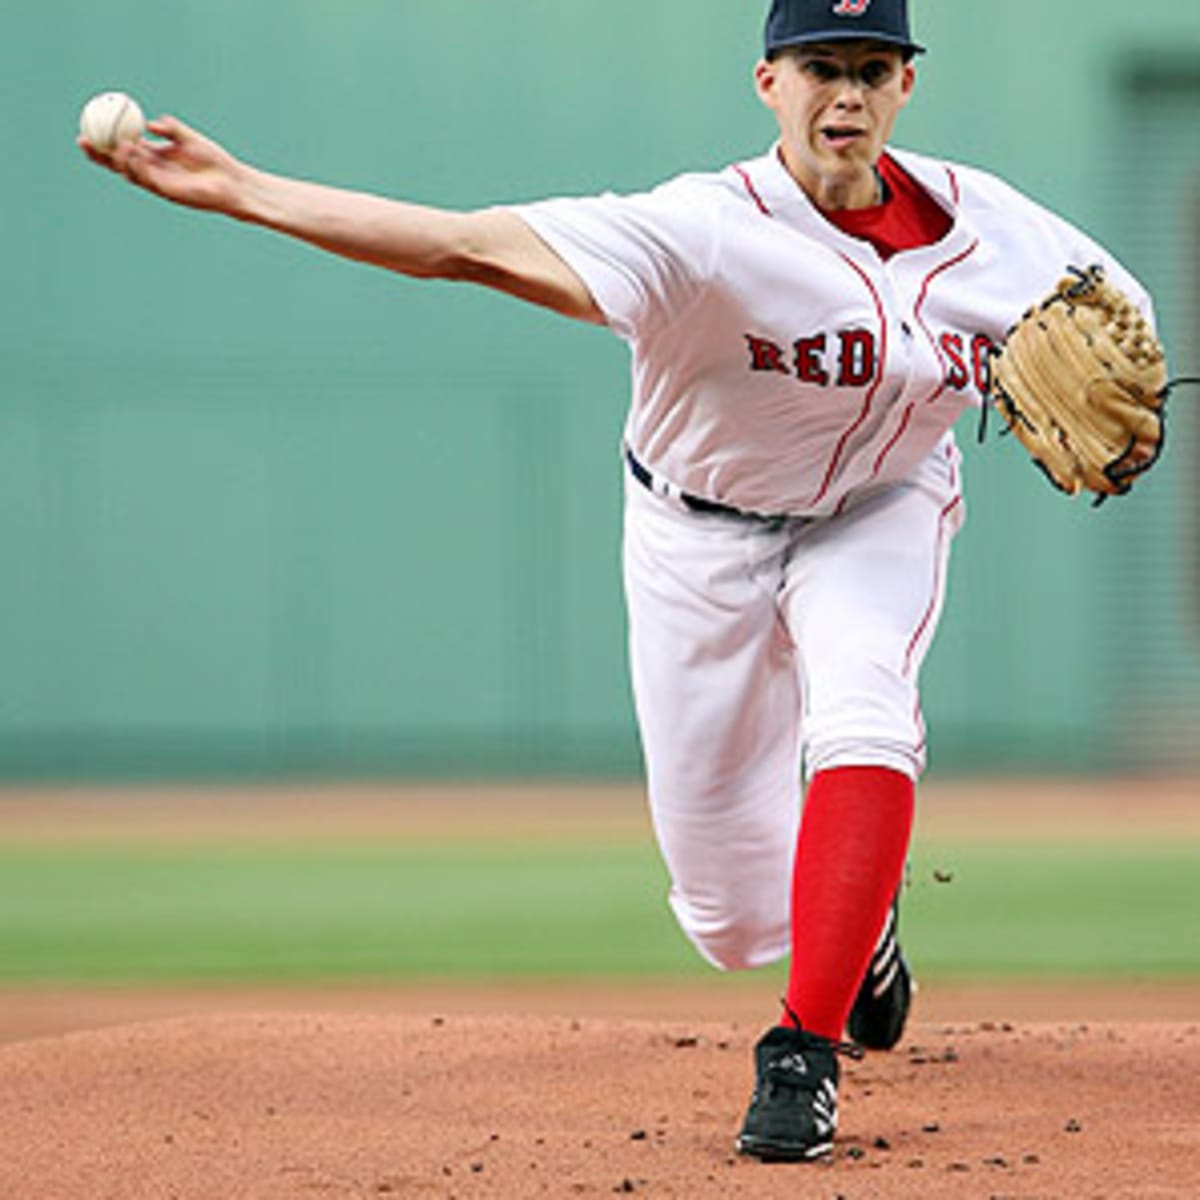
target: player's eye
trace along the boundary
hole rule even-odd
[[[865,87],[876,88],[886,83],[893,73],[892,64],[885,60],[872,60],[863,65],[859,72],[859,77]]]
[[[803,66],[805,73],[815,80],[822,83],[829,83],[841,77],[842,73],[841,69],[833,63],[820,59],[807,59]]]

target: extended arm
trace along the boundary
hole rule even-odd
[[[172,117],[163,117],[147,127],[161,142],[143,140],[121,144],[111,157],[99,154],[81,138],[80,146],[92,161],[126,176],[133,183],[176,204],[219,213],[281,232],[342,256],[418,278],[435,278],[480,283],[579,320],[601,323],[605,320],[579,276],[517,217],[496,208],[464,213],[441,210],[265,173],[241,162],[211,140]]]

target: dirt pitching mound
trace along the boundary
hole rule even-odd
[[[900,1050],[844,1065],[842,1127],[834,1158],[824,1165],[765,1165],[733,1155],[732,1142],[750,1089],[750,1050],[758,1031],[743,1025],[533,1017],[273,1015],[173,1019],[0,1046],[0,1195],[96,1200],[322,1197],[647,1196],[904,1198],[1195,1197],[1200,1191],[1200,1031],[1189,1025],[917,1024]]]

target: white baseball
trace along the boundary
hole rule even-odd
[[[104,92],[93,97],[84,105],[80,117],[80,133],[97,151],[109,155],[120,142],[136,140],[146,130],[143,112],[136,101],[123,92]]]

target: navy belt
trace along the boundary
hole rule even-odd
[[[637,481],[653,493],[677,498],[690,511],[703,514],[736,517],[744,520],[778,522],[788,519],[783,516],[770,516],[749,512],[682,491],[659,479],[639,461],[627,446],[624,453],[630,472]]]

